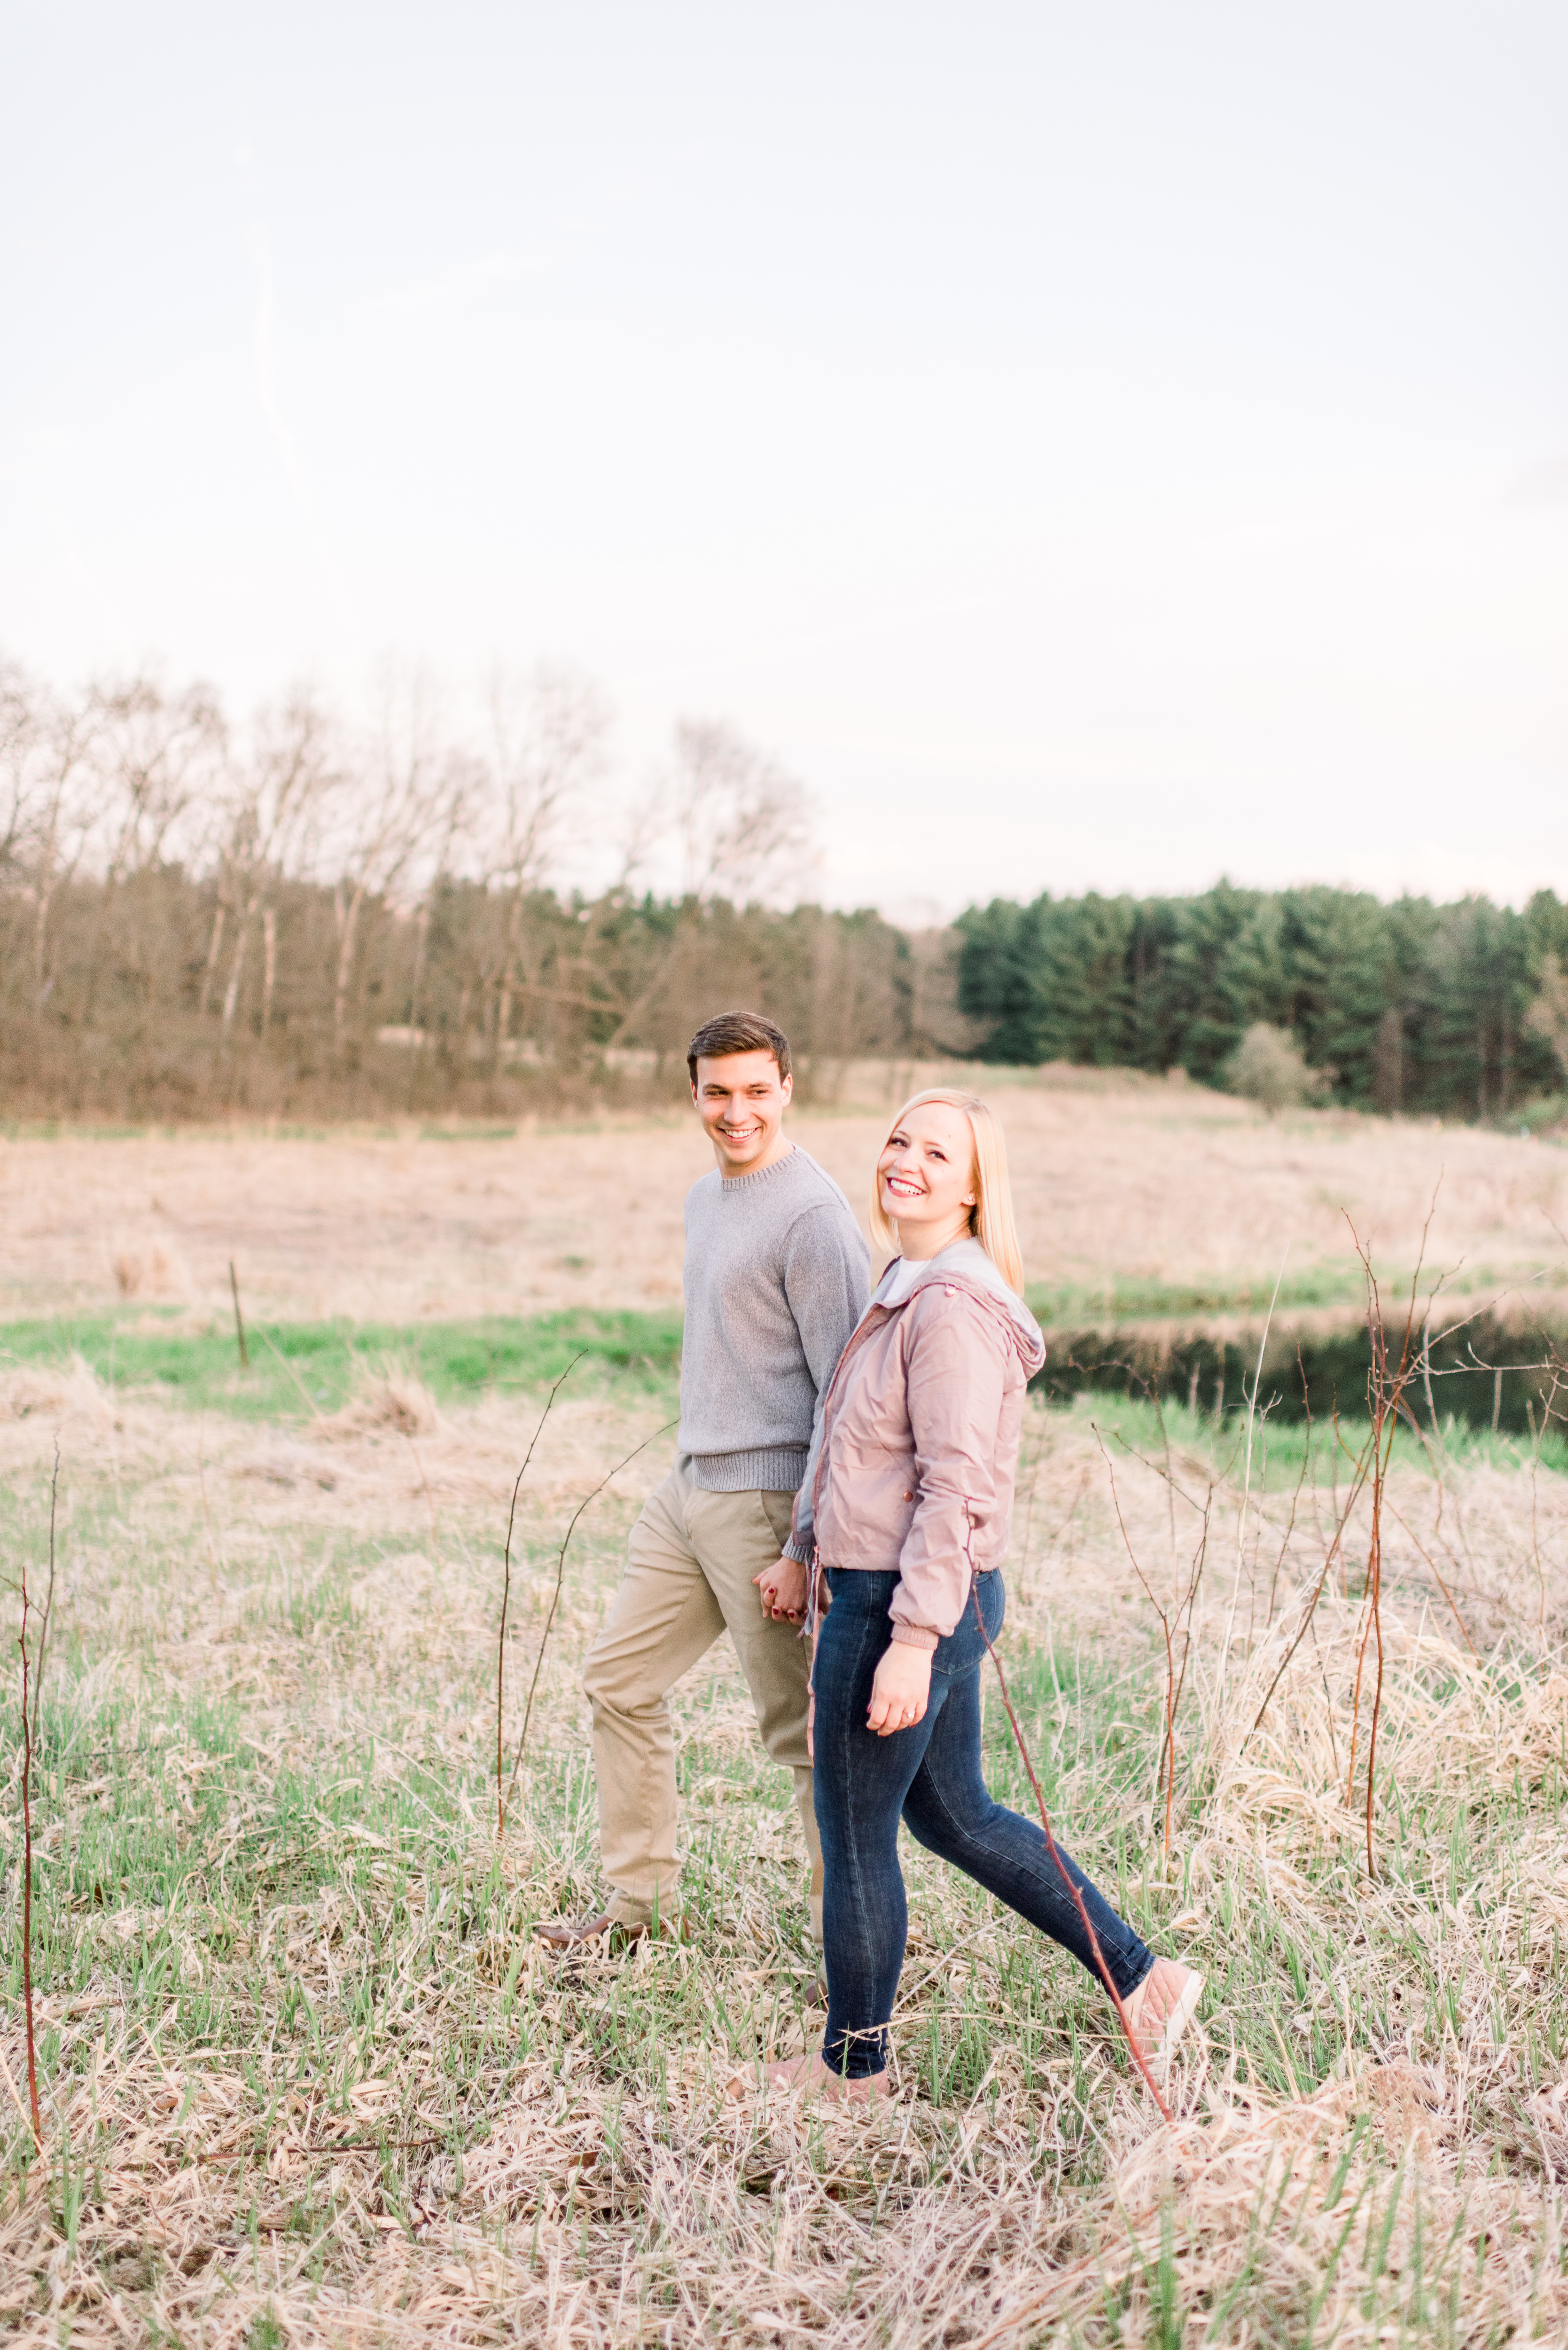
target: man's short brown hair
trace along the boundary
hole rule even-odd
[[[748,1052],[768,1052],[776,1061],[782,1080],[791,1076],[791,1053],[787,1038],[778,1027],[759,1014],[733,1010],[715,1016],[703,1024],[691,1037],[687,1056],[691,1082],[695,1087],[699,1058],[714,1058]]]

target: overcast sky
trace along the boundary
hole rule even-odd
[[[628,785],[680,714],[726,716],[805,776],[821,797],[825,895],[905,912],[1001,893],[1324,879],[1395,889],[1568,890],[1568,18],[1561,0],[1147,0],[753,5],[524,5],[0,0],[0,646],[62,678],[148,655],[218,682],[239,709],[305,672],[351,696],[385,650],[430,660],[462,688],[493,658],[574,660],[609,687]]]

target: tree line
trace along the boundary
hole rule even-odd
[[[297,689],[236,726],[213,691],[139,672],[65,691],[0,660],[0,1105],[9,1116],[372,1115],[516,1111],[591,1093],[605,1100],[663,1097],[683,1083],[686,1037],[719,1004],[749,1003],[777,1018],[795,1042],[804,1091],[828,1091],[850,1057],[967,1056],[1169,1070],[1248,1090],[1254,1062],[1287,1090],[1303,1055],[1316,1097],[1378,1109],[1497,1118],[1559,1088],[1568,1069],[1568,905],[1542,890],[1521,911],[1477,897],[1445,905],[1327,887],[1269,892],[1230,885],[1185,898],[1052,897],[972,908],[950,930],[908,934],[873,910],[832,911],[809,901],[815,810],[805,786],[722,721],[682,719],[640,793],[610,795],[612,714],[601,689],[570,670],[493,673],[478,703],[457,715],[420,671],[386,668],[369,720],[354,725],[318,693]],[[587,859],[602,876],[590,889],[563,879]]]
[[[1542,889],[1521,911],[1476,895],[1446,905],[1409,894],[1389,903],[1353,889],[1314,887],[1268,891],[1220,884],[1192,897],[1040,896],[1028,903],[999,899],[959,918],[958,1006],[983,1030],[982,1055],[1002,1063],[1069,1062],[1163,1072],[1179,1066],[1204,1082],[1226,1083],[1247,1033],[1263,1024],[1293,1036],[1327,1096],[1361,1107],[1495,1120],[1560,1089],[1568,1072],[1568,904]]]
[[[62,692],[14,664],[0,664],[0,1100],[9,1115],[168,1116],[513,1112],[583,1095],[636,1099],[683,1084],[685,1038],[718,1003],[753,1003],[777,1016],[796,1042],[807,1090],[852,1055],[951,1052],[971,1040],[953,1005],[952,941],[904,933],[870,910],[845,913],[792,901],[811,865],[813,805],[802,785],[724,723],[680,721],[658,774],[627,803],[606,796],[612,713],[599,688],[566,670],[491,677],[479,712],[459,722],[419,672],[387,670],[371,721],[356,728],[317,692],[295,691],[235,728],[213,691],[138,673]],[[562,869],[589,853],[607,875],[591,891],[565,886]],[[678,878],[659,892],[646,879],[658,863]]]

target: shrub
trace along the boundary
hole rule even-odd
[[[1223,1075],[1231,1091],[1260,1103],[1272,1118],[1279,1109],[1324,1100],[1332,1086],[1332,1073],[1310,1068],[1300,1047],[1290,1032],[1261,1022],[1251,1024],[1224,1067]]]

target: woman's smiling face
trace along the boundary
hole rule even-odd
[[[879,1195],[885,1214],[899,1227],[901,1242],[918,1231],[923,1240],[942,1233],[942,1244],[968,1231],[970,1212],[976,1201],[972,1134],[965,1111],[948,1103],[929,1102],[913,1107],[892,1132],[878,1159]]]

